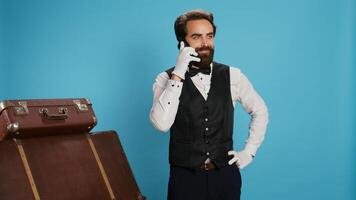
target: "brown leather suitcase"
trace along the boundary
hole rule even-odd
[[[51,135],[73,133],[87,133],[96,125],[97,121],[90,102],[88,99],[80,98],[82,99],[55,99],[33,100],[10,100],[0,101],[0,141],[9,138],[20,138],[37,136],[42,135]]]
[[[0,200],[29,200],[33,199],[56,200],[104,200],[108,199],[123,200],[141,200],[146,198],[141,195],[116,131],[111,131],[92,133],[85,132],[83,128],[88,125],[92,127],[95,123],[91,117],[95,117],[90,104],[85,104],[89,110],[87,114],[92,116],[78,122],[76,126],[68,125],[76,131],[66,131],[66,123],[72,124],[72,120],[80,111],[69,108],[71,103],[67,104],[68,109],[67,113],[61,113],[49,114],[53,116],[61,116],[56,119],[49,119],[37,110],[43,107],[38,104],[34,110],[29,105],[37,104],[32,100],[27,106],[28,112],[20,117],[24,117],[18,127],[19,134],[10,130],[9,124],[21,121],[16,119],[20,116],[9,117],[19,106],[8,107],[0,112],[0,119],[7,119],[0,122],[0,126],[7,129],[2,133],[3,139],[0,143]],[[28,129],[26,123],[27,117],[36,118],[38,127],[33,125]],[[51,100],[52,109],[48,109],[52,113],[64,104],[55,105]],[[50,125],[40,125],[49,121]],[[80,99],[83,104],[86,100]],[[62,115],[68,115],[65,119]],[[40,100],[42,103],[47,100]],[[40,130],[38,134],[35,130]],[[31,114],[35,112],[40,114]],[[3,125],[4,121],[8,123]],[[41,128],[39,126],[46,126]]]

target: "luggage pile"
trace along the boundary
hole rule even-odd
[[[107,200],[144,200],[145,198],[140,192],[117,134],[115,131],[90,132],[97,122],[91,103],[88,99],[56,99],[34,100],[10,100],[0,101],[0,200],[7,200]]]

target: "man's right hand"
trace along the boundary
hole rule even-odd
[[[171,73],[174,74],[182,79],[186,78],[185,77],[185,74],[187,70],[189,63],[192,61],[200,62],[200,58],[194,56],[198,56],[198,54],[193,47],[185,47],[184,43],[182,40],[180,43],[180,48],[179,53],[177,58],[175,67],[173,72]]]

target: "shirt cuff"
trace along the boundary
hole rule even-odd
[[[167,90],[174,93],[178,93],[180,94],[183,84],[183,82],[176,80],[169,79],[167,82],[166,89]]]
[[[255,145],[246,143],[244,148],[244,152],[245,151],[254,157],[255,156],[257,151],[257,147]]]
[[[164,116],[168,115],[171,112],[166,112],[172,109],[172,107],[178,107],[180,94],[181,94],[182,88],[183,83],[179,81],[169,79],[166,84],[166,88],[159,99],[159,104],[160,102],[161,107],[165,112]]]

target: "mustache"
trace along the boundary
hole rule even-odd
[[[195,48],[196,53],[197,52],[205,50],[209,50],[210,52],[214,49],[210,46],[201,46],[203,47],[199,47]]]

